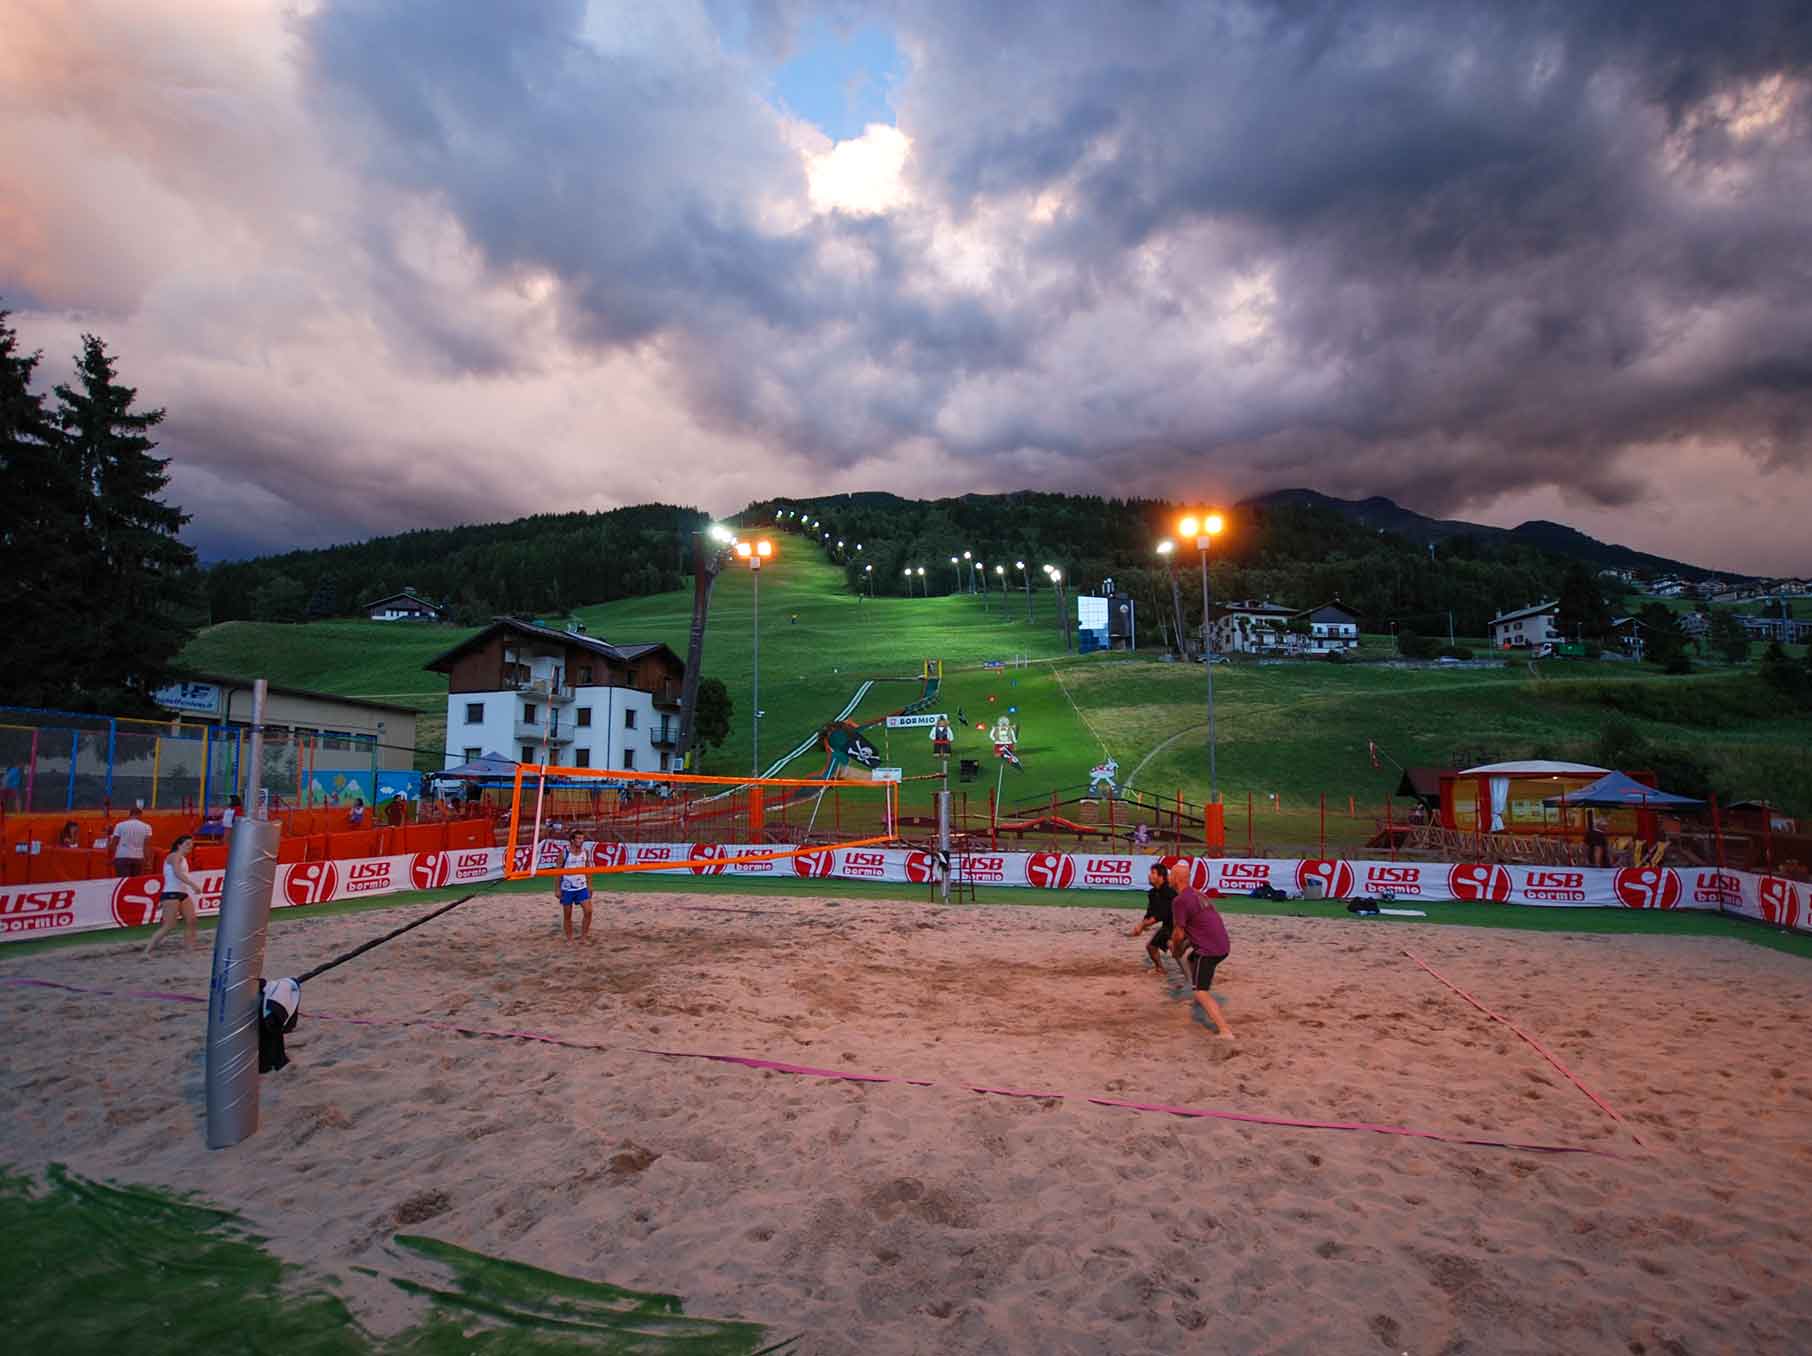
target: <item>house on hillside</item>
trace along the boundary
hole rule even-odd
[[[410,590],[404,590],[364,605],[368,618],[374,621],[441,621],[444,610]]]
[[[1496,649],[1526,648],[1562,640],[1558,624],[1559,602],[1551,600],[1502,613],[1492,619],[1489,624],[1491,648]]]
[[[1625,616],[1612,619],[1611,638],[1621,652],[1628,657],[1640,660],[1645,655],[1647,627],[1635,616]]]
[[[1266,601],[1245,600],[1215,608],[1214,647],[1217,652],[1231,654],[1283,654],[1292,652],[1292,642],[1299,638],[1290,631],[1289,622],[1297,613],[1287,606]]]
[[[1308,625],[1307,643],[1304,648],[1307,653],[1316,654],[1338,653],[1357,648],[1359,644],[1359,618],[1335,600],[1297,613],[1292,620]]]
[[[1812,640],[1812,620],[1774,617],[1745,616],[1738,618],[1751,640],[1776,641],[1783,643],[1804,643]]]
[[[616,645],[587,635],[510,619],[500,619],[425,665],[448,677],[446,767],[475,759],[489,750],[505,750],[523,762],[642,771],[675,770],[684,662],[663,643]]]

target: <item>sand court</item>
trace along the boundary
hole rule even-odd
[[[7,1029],[37,1032],[0,1057],[11,1161],[196,1191],[247,1215],[282,1257],[338,1273],[389,1266],[398,1228],[596,1280],[681,1293],[698,1311],[757,1320],[817,1351],[1791,1351],[1812,1314],[1806,1218],[1812,1215],[1812,969],[1797,958],[1726,940],[1536,933],[1290,917],[1230,917],[1234,954],[1215,981],[1239,1041],[1228,1049],[1192,1020],[1181,981],[1154,978],[1128,911],[668,895],[602,901],[590,945],[566,946],[549,899],[515,894],[480,898],[309,985],[289,1070],[264,1080],[264,1130],[245,1146],[212,1155],[201,1145],[200,1007],[38,988],[0,987]],[[207,958],[98,945],[0,961],[0,972],[94,989],[203,994]],[[284,918],[272,932],[268,971],[292,974],[407,918],[387,911],[338,918]],[[1088,1097],[1597,1152],[1567,1153],[1141,1112]],[[915,1082],[855,1082],[648,1051],[734,1056]],[[380,1327],[407,1299],[354,1282],[356,1306]],[[1412,961],[1404,950],[1523,1030],[1579,1081]],[[406,1023],[424,1019],[477,1031],[547,1033],[574,1044],[468,1036]],[[983,1095],[974,1086],[1052,1095]]]

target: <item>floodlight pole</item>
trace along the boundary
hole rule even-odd
[[[1200,558],[1204,619],[1203,651],[1207,682],[1208,747],[1210,768],[1210,804],[1218,803],[1217,786],[1215,711],[1214,700],[1214,635],[1211,614],[1211,589],[1208,562],[1211,537],[1205,533],[1197,538]]]
[[[759,703],[759,584],[762,556],[753,553],[749,558],[752,577],[753,654],[752,671],[752,776],[758,778],[762,774],[759,759],[759,726],[761,714]]]

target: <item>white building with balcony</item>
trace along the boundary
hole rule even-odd
[[[519,761],[573,767],[613,768],[631,772],[676,770],[683,663],[664,643],[616,645],[580,633],[502,618],[425,666],[448,676],[446,766],[452,767],[493,750]]]
[[[1558,625],[1558,601],[1547,601],[1499,614],[1489,622],[1492,649],[1527,648],[1564,639]]]

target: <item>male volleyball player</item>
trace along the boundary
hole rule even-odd
[[[1173,923],[1172,907],[1176,892],[1168,882],[1163,865],[1155,863],[1149,868],[1148,903],[1144,918],[1132,931],[1131,935],[1136,938],[1142,935],[1146,929],[1155,926],[1156,931],[1147,943],[1147,953],[1161,984],[1168,981],[1162,953],[1171,945]]]
[[[581,829],[573,828],[568,832],[562,865],[569,872],[559,878],[558,900],[561,907],[564,937],[568,941],[574,940],[571,909],[576,906],[583,910],[581,927],[577,940],[583,942],[587,939],[592,922],[591,892],[588,875],[574,872],[573,868],[583,868],[593,864],[592,845],[584,843]]]
[[[1172,952],[1181,961],[1194,989],[1194,1000],[1213,1024],[1222,1040],[1232,1041],[1233,1035],[1211,993],[1211,987],[1217,965],[1230,954],[1230,941],[1219,912],[1190,885],[1188,862],[1179,862],[1171,867],[1170,880],[1177,893],[1171,908],[1173,931]]]

